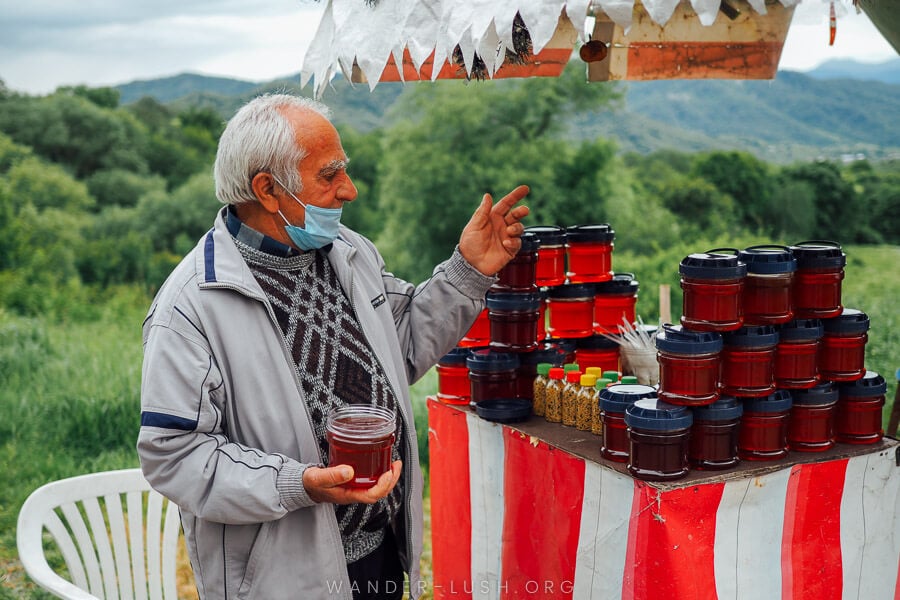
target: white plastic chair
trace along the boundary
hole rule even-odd
[[[176,551],[181,528],[178,508],[151,489],[138,468],[89,474],[51,482],[32,492],[23,505],[18,516],[17,543],[19,557],[28,575],[40,586],[58,597],[74,600],[105,599],[176,600]],[[43,545],[45,528],[50,533],[63,557],[71,580],[64,579],[49,567]],[[123,512],[123,496],[126,508]]]

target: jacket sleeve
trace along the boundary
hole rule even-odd
[[[137,447],[143,473],[153,487],[181,507],[204,519],[229,524],[248,524],[278,519],[294,509],[315,504],[307,495],[302,484],[302,473],[308,466],[281,454],[267,453],[230,440],[223,429],[226,400],[222,374],[194,315],[184,307],[173,306],[166,315],[152,314],[144,326],[144,354],[141,394],[141,425]]]

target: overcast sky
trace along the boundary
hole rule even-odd
[[[0,0],[0,78],[13,90],[35,94],[49,93],[61,85],[111,85],[190,72],[262,81],[299,72],[305,50],[316,29],[324,3],[307,0],[156,0],[152,2],[129,0]],[[850,58],[865,62],[882,62],[898,55],[863,14],[857,14],[847,0],[840,0],[844,15],[839,19],[835,46],[828,46],[828,4],[822,0],[803,0],[797,9],[784,47],[780,68],[806,71],[831,58]]]

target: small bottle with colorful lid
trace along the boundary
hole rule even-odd
[[[875,371],[867,371],[861,379],[839,384],[839,395],[835,425],[837,441],[852,444],[872,444],[882,440],[884,433],[882,424],[887,386],[885,379]]]
[[[544,416],[546,421],[556,423],[562,422],[562,410],[563,394],[565,383],[565,370],[560,367],[552,367],[548,372],[549,380],[545,389],[545,396],[546,400]]]
[[[568,370],[565,375],[565,384],[563,389],[562,408],[562,424],[566,426],[575,426],[577,418],[578,395],[581,389],[580,381],[583,374],[580,370]]]
[[[691,254],[681,261],[679,271],[681,275],[680,284],[683,291],[683,305],[681,324],[686,328],[701,331],[713,331],[720,332],[738,329],[743,323],[743,305],[742,301],[744,280],[747,272],[747,265],[739,259],[737,249],[721,248],[702,253]]]
[[[562,227],[552,226],[534,226],[526,228],[524,232],[534,234],[538,241],[538,247],[535,274],[535,282],[539,287],[563,285],[566,279],[566,232]]]
[[[566,227],[566,234],[567,278],[570,283],[589,283],[606,281],[611,279],[613,275],[612,264],[612,255],[615,233],[609,224],[602,224],[579,225]]]
[[[639,284],[632,273],[614,273],[611,280],[595,284],[594,291],[593,327],[596,334],[618,334],[623,322],[634,323],[636,319],[635,313]]]
[[[565,284],[548,289],[547,311],[549,316],[548,321],[547,333],[552,338],[581,338],[593,335],[593,293],[592,286],[585,284]]]
[[[865,312],[845,307],[839,316],[824,320],[824,334],[820,341],[818,360],[818,370],[821,378],[832,381],[853,381],[862,377],[865,372],[865,346],[868,339],[869,319]]]
[[[615,340],[602,335],[594,335],[576,339],[576,360],[583,367],[598,367],[604,370],[618,370],[620,361],[620,346]]]
[[[627,408],[639,400],[650,398],[656,399],[656,390],[650,386],[636,385],[613,384],[600,390],[599,400],[602,435],[601,454],[603,458],[618,462],[627,462],[629,453],[629,441],[625,415]]]
[[[519,367],[517,371],[517,397],[524,398],[532,397],[534,381],[538,374],[537,366],[541,363],[548,363],[552,366],[562,366],[565,361],[565,353],[554,344],[541,343],[536,350],[525,353],[518,353],[519,361]]]
[[[721,354],[721,364],[720,385],[722,394],[744,397],[755,397],[766,396],[775,390],[774,370],[776,346],[779,338],[778,332],[773,325],[746,325],[734,331],[723,334],[723,348]]]
[[[437,398],[440,402],[448,404],[466,405],[470,403],[471,393],[466,362],[470,349],[457,347],[449,352],[439,360],[436,366],[436,371],[438,375],[438,389]]]
[[[539,316],[540,298],[539,293],[501,293],[489,292],[485,299],[488,310],[490,329],[490,348],[499,352],[529,352],[537,348],[537,325]]]
[[[787,433],[792,403],[791,393],[787,390],[777,390],[768,396],[759,398],[750,398],[743,400],[743,415],[739,429],[738,452],[741,459],[759,461],[777,460],[786,456],[788,451]]]
[[[813,318],[828,319],[842,314],[841,292],[846,256],[837,242],[812,240],[798,243],[789,248],[797,261],[797,269],[794,276],[793,304],[796,318]]]
[[[501,398],[517,398],[517,370],[519,366],[519,360],[516,354],[497,352],[486,349],[470,351],[466,363],[468,368],[472,403],[476,404],[485,400]]]
[[[521,246],[517,253],[497,274],[498,279],[490,290],[496,292],[506,292],[535,293],[539,291],[536,282],[536,266],[538,258],[539,240],[536,234],[527,230],[520,236]]]
[[[600,397],[601,392],[614,383],[610,380],[601,377],[597,379],[595,384],[596,396],[597,399],[592,406],[591,411],[591,433],[595,435],[602,435],[602,425]]]
[[[835,411],[838,400],[838,390],[833,382],[824,381],[811,388],[792,390],[792,405],[788,431],[788,442],[791,450],[810,452],[817,452],[827,450],[834,446],[835,440],[834,424],[835,420]]]
[[[747,264],[747,274],[744,280],[743,297],[744,324],[763,324],[776,325],[788,322],[793,318],[793,277],[797,263],[788,247],[775,245],[759,245],[746,248],[739,253],[739,260]]]
[[[776,387],[784,389],[802,389],[813,387],[818,381],[818,352],[819,342],[824,332],[824,327],[820,319],[796,319],[779,326],[779,339],[775,355],[775,367],[774,371]]]
[[[549,371],[552,366],[550,363],[539,363],[536,368],[536,376],[533,381],[532,400],[532,407],[533,413],[537,416],[544,416],[546,404],[546,387],[549,380]]]
[[[723,345],[721,334],[713,332],[689,331],[680,326],[667,324],[658,329],[655,342],[658,351],[659,373],[659,396],[661,400],[672,404],[692,406],[710,404],[716,401],[719,397],[720,356]]]
[[[629,450],[628,471],[637,478],[650,481],[667,481],[684,477],[688,472],[688,450],[693,417],[689,408],[670,404],[655,398],[647,398],[638,400],[626,409],[625,419],[629,440]]]
[[[584,373],[579,380],[580,386],[576,399],[576,421],[575,425],[578,430],[585,431],[591,431],[593,405],[598,404],[598,393],[595,387],[597,379],[595,375]]]
[[[738,447],[738,433],[743,410],[742,403],[732,396],[721,396],[714,404],[692,408],[693,419],[689,450],[689,461],[692,467],[702,470],[722,470],[731,468],[739,464]]]

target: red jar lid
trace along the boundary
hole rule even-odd
[[[870,323],[867,314],[856,309],[848,308],[844,308],[842,312],[839,316],[832,318],[823,320],[824,328],[824,332],[833,334],[844,335],[860,334],[868,331]]]
[[[887,384],[885,378],[876,372],[867,370],[865,374],[862,378],[852,382],[841,383],[839,389],[840,396],[853,397],[874,397],[884,395],[887,390]]]
[[[573,370],[566,372],[565,377],[566,381],[572,383],[580,383],[580,379],[583,374],[580,370]]]
[[[747,272],[747,264],[739,260],[738,254],[739,250],[732,248],[716,248],[703,253],[690,254],[681,261],[679,271],[682,275],[693,278],[702,279],[736,279],[744,277]]]
[[[609,243],[613,241],[615,236],[615,232],[607,222],[603,224],[599,224],[577,225],[568,227],[565,229],[568,243]]]
[[[802,269],[825,268],[843,268],[846,264],[846,256],[837,242],[820,240],[809,240],[792,245],[790,249],[797,262],[797,268]]]

